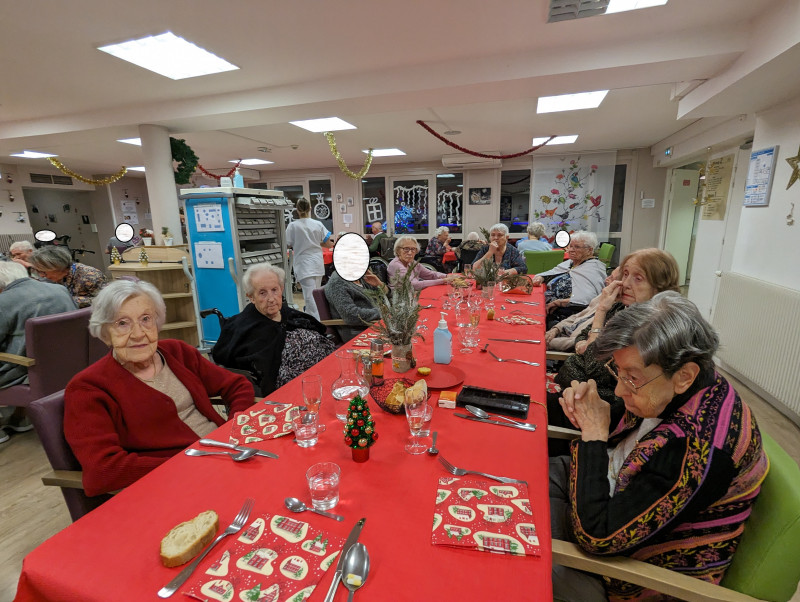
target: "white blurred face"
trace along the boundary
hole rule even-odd
[[[261,314],[273,320],[278,320],[282,303],[283,289],[278,278],[274,273],[269,272],[258,274],[252,278],[252,282],[254,291],[248,297],[253,303]]]
[[[156,308],[148,296],[140,295],[129,299],[124,302],[117,313],[113,322],[107,326],[113,349],[118,360],[123,364],[128,363],[140,364],[150,362],[157,351],[158,333],[156,322]]]

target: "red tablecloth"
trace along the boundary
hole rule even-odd
[[[180,570],[164,568],[159,561],[159,540],[175,525],[211,508],[219,512],[221,529],[230,523],[247,496],[255,497],[258,507],[272,514],[285,513],[283,498],[293,495],[310,503],[304,476],[308,466],[321,461],[334,461],[342,468],[341,499],[334,511],[347,518],[341,523],[307,512],[301,518],[315,526],[345,538],[359,517],[368,519],[359,540],[367,546],[372,561],[369,577],[358,596],[365,600],[551,600],[551,556],[545,409],[533,403],[527,420],[540,426],[534,433],[455,418],[454,411],[435,407],[431,428],[439,433],[438,445],[442,455],[455,465],[527,480],[542,552],[541,557],[517,557],[431,545],[431,532],[438,477],[447,475],[435,457],[407,455],[403,448],[409,430],[404,416],[387,414],[370,402],[379,438],[366,464],[353,463],[334,413],[330,387],[339,374],[337,359],[331,355],[309,372],[322,374],[325,394],[320,413],[328,428],[314,448],[300,449],[289,436],[253,445],[279,453],[280,460],[258,457],[240,464],[222,456],[194,458],[180,454],[31,552],[24,560],[17,600],[79,600],[83,602],[158,600],[156,592]],[[453,364],[466,372],[465,384],[530,394],[532,399],[544,403],[544,368],[497,362],[487,353],[458,354],[457,328],[450,326],[454,339]],[[436,307],[422,311],[429,327],[425,342],[415,346],[419,363],[437,369],[432,359],[432,334],[446,287],[425,288],[421,300]],[[481,348],[489,335],[504,338],[543,338],[544,327],[481,321]],[[544,345],[491,342],[498,356],[531,359],[544,364]],[[269,400],[301,402],[301,385],[299,377],[270,396]],[[321,602],[333,577],[331,568],[309,600]],[[503,311],[498,298],[497,316],[507,315],[516,307],[527,313],[541,313],[538,307],[507,304]],[[226,441],[231,425],[223,425],[211,437]],[[543,301],[540,287],[529,297],[513,297]],[[335,600],[345,601],[347,590],[339,586]],[[434,392],[430,402],[436,404],[439,392]],[[388,377],[392,376],[390,362],[386,362]]]

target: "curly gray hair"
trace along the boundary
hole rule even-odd
[[[526,229],[528,235],[533,238],[538,239],[545,235],[545,226],[540,222],[533,222],[528,225]]]
[[[579,231],[575,232],[571,235],[570,242],[576,242],[581,243],[586,246],[591,248],[592,252],[594,252],[598,245],[597,237],[595,233],[590,231]]]
[[[61,270],[68,269],[73,263],[72,257],[69,251],[65,248],[59,246],[47,245],[34,251],[30,259],[31,264],[37,271]]]
[[[497,223],[489,228],[489,233],[496,231],[501,232],[506,238],[509,234],[509,230],[506,224],[501,223]]]
[[[258,275],[271,273],[276,275],[279,281],[281,288],[284,288],[285,282],[285,272],[282,268],[266,263],[260,263],[249,268],[245,271],[242,283],[245,295],[249,297],[253,295],[256,286],[253,283],[253,278]]]
[[[159,332],[166,319],[166,309],[164,300],[159,291],[153,284],[140,280],[133,281],[121,278],[110,283],[102,289],[94,299],[92,305],[92,311],[89,323],[89,333],[107,344],[111,341],[107,330],[109,325],[116,321],[118,313],[122,305],[130,299],[141,296],[148,297],[154,305],[156,322]]]

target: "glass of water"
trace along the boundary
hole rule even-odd
[[[340,468],[337,464],[329,462],[324,462],[313,465],[306,471],[306,477],[313,507],[319,510],[328,510],[336,506],[339,500]]]

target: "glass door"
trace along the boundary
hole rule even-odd
[[[431,224],[436,224],[435,203],[430,202],[429,193],[431,186],[430,177],[412,178],[398,178],[391,178],[392,201],[387,208],[392,211],[391,219],[394,225],[394,231],[397,235],[408,234],[420,239],[420,245],[424,249],[431,232]]]

